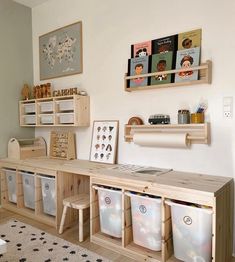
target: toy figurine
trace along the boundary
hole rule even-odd
[[[24,100],[28,100],[30,97],[30,89],[28,85],[26,84],[24,84],[24,85],[21,92],[22,96]]]

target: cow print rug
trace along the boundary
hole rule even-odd
[[[0,239],[7,241],[7,253],[0,254],[0,262],[55,262],[59,261],[84,262],[106,262],[110,261],[88,250],[57,237],[51,235],[45,232],[28,225],[16,220],[11,220],[4,224],[0,224]]]

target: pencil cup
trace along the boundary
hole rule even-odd
[[[204,123],[204,113],[192,113],[191,116],[191,123]]]

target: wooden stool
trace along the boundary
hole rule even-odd
[[[79,242],[82,242],[83,240],[83,210],[89,207],[90,205],[89,194],[79,194],[65,199],[63,200],[63,204],[64,206],[62,215],[61,222],[59,230],[59,234],[62,234],[63,232],[63,228],[66,216],[67,209],[68,207],[76,209],[80,210],[79,211]]]

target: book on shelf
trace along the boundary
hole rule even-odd
[[[149,83],[149,77],[141,77],[142,74],[147,74],[149,71],[149,56],[142,56],[144,57],[140,57],[128,59],[128,76],[139,76],[138,78],[132,79],[127,81],[127,87],[132,87],[147,86]]]
[[[172,36],[163,37],[158,39],[152,40],[152,54],[166,53],[167,52],[171,51],[176,53],[177,49],[178,41],[178,35],[170,35]]]
[[[190,69],[187,71],[181,71],[177,73],[175,73],[175,82],[181,82],[194,80],[198,80],[198,76],[199,74],[198,70],[190,70],[191,67],[194,67],[199,65],[200,61],[200,47],[197,47],[195,48],[180,50],[177,51],[176,64],[176,69]]]
[[[192,48],[201,47],[201,39],[202,31],[201,29],[198,29],[190,31],[187,32],[179,33],[178,38],[178,50],[188,49]]]
[[[144,42],[138,43],[131,45],[131,58],[146,56],[148,56],[152,54],[152,45],[151,41],[146,41]]]
[[[151,73],[165,71],[171,70],[172,69],[173,61],[173,53],[174,52],[170,51],[169,52],[151,55]],[[151,85],[155,85],[169,83],[173,82],[174,76],[174,74],[161,74],[163,75],[158,75],[151,77],[150,84]]]

